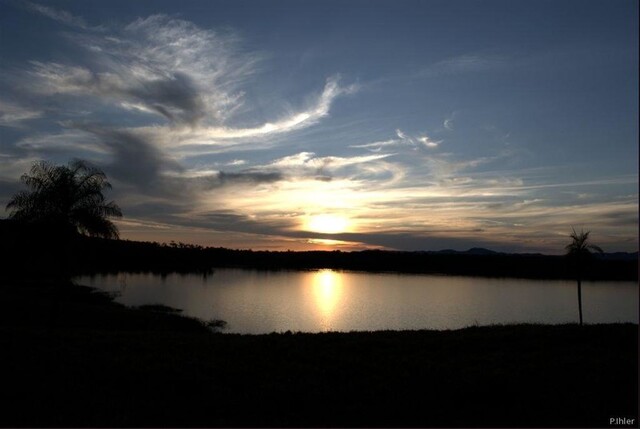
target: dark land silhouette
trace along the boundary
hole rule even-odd
[[[24,275],[50,277],[65,264],[71,264],[72,274],[86,274],[123,271],[149,271],[161,273],[178,272],[207,272],[215,268],[230,267],[271,270],[288,269],[316,269],[325,268],[379,272],[426,273],[472,276],[511,277],[541,279],[575,279],[575,268],[571,259],[560,255],[522,254],[509,254],[493,252],[486,249],[472,249],[466,252],[445,251],[433,252],[410,252],[369,250],[353,252],[329,251],[259,251],[206,247],[178,243],[166,244],[97,238],[74,234],[69,256],[62,251],[62,245],[67,239],[62,231],[45,222],[28,224],[11,220],[0,220],[0,234],[2,238],[2,260],[13,275],[19,277]],[[638,280],[638,253],[618,253],[596,255],[581,269],[581,278],[585,280]]]
[[[215,334],[198,321],[157,309],[131,309],[112,302],[108,297],[89,288],[69,285],[63,289],[57,326],[48,326],[47,309],[55,289],[39,284],[13,284],[2,286],[4,308],[0,315],[0,348],[3,358],[0,367],[4,395],[0,426],[21,427],[465,427],[608,427],[610,417],[637,418],[638,332],[637,324],[577,325],[524,325],[473,327],[451,331],[390,331],[312,334],[288,333],[261,335]]]

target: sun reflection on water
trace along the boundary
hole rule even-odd
[[[331,270],[322,270],[313,274],[312,281],[312,287],[316,308],[321,320],[322,330],[328,330],[335,329],[336,311],[343,294],[343,287],[341,275]]]

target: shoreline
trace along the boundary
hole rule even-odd
[[[560,277],[532,277],[512,275],[479,275],[463,274],[442,272],[378,270],[370,269],[343,268],[325,267],[297,268],[293,267],[287,268],[265,267],[239,266],[213,266],[207,271],[190,271],[168,270],[144,269],[114,270],[104,270],[88,272],[80,272],[73,275],[72,279],[83,277],[90,277],[104,275],[130,274],[177,275],[191,274],[204,275],[212,275],[217,270],[232,270],[266,272],[314,272],[328,270],[343,273],[412,276],[457,277],[475,277],[485,279],[505,279],[541,281],[559,281],[576,282],[574,278]],[[591,282],[595,283],[604,282],[628,282],[637,283],[637,279],[629,278],[615,278],[608,278],[583,279],[583,282]]]

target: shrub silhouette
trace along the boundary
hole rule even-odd
[[[589,240],[590,231],[581,230],[579,234],[572,227],[572,232],[569,237],[573,240],[565,248],[567,255],[571,258],[575,265],[575,272],[578,289],[578,295],[579,313],[580,325],[583,324],[582,301],[581,294],[582,265],[587,259],[591,258],[591,252],[594,251],[599,253],[603,252],[601,248],[590,243]]]

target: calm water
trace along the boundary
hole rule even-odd
[[[76,279],[79,283],[120,294],[117,300],[127,305],[162,304],[185,310],[184,314],[204,319],[222,319],[228,322],[226,332],[251,333],[265,333],[291,330],[308,332],[393,329],[453,329],[478,324],[525,322],[553,323],[576,322],[578,318],[576,283],[571,281],[506,279],[446,276],[359,273],[328,270],[302,272],[294,271],[269,272],[233,269],[220,269],[206,277],[195,274],[182,275],[128,274],[87,276]],[[638,323],[638,285],[633,282],[584,282],[583,287],[583,307],[585,323],[630,322]]]

